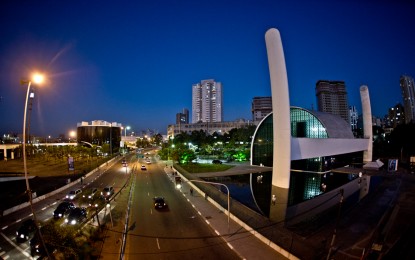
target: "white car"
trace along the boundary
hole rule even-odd
[[[147,159],[146,162],[147,164],[151,164],[151,163],[150,159]]]
[[[147,170],[146,166],[144,165],[143,165],[141,166],[141,170],[144,170],[142,171]]]
[[[82,190],[80,189],[76,189],[78,190],[73,190],[69,192],[66,196],[66,199],[73,200],[78,194],[82,193]]]

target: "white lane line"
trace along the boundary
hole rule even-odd
[[[0,251],[0,256],[2,256],[7,252],[3,251],[1,253]]]
[[[216,230],[214,230],[217,235],[220,236],[220,233]]]
[[[42,211],[47,209],[47,207],[45,207],[41,209]]]
[[[3,228],[2,226],[2,230],[6,230],[4,229],[8,228],[8,226],[4,226]]]
[[[156,238],[158,248],[160,251],[160,246],[158,238]]]
[[[52,205],[52,206],[56,204],[57,202],[56,201],[50,205]]]
[[[227,243],[228,246],[233,250],[234,249],[230,243]]]
[[[6,240],[17,249],[23,254],[27,257],[29,258],[31,257],[29,253],[26,252],[17,245],[5,235],[2,233],[0,233],[2,237]]]
[[[19,219],[14,222],[17,223],[18,223],[22,221],[22,219]]]

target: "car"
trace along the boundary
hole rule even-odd
[[[83,192],[82,191],[81,189],[75,189],[77,190],[73,190],[69,192],[66,196],[66,199],[73,200],[78,195]]]
[[[165,197],[154,197],[154,205],[155,209],[164,209],[168,207],[168,206],[164,198]]]
[[[222,161],[217,159],[213,160],[212,159],[212,164],[222,164]]]
[[[16,241],[19,243],[25,242],[25,241],[29,240],[30,236],[36,231],[36,225],[33,219],[29,219],[25,220],[16,232]]]
[[[54,218],[57,219],[64,217],[64,216],[69,214],[71,210],[72,210],[76,207],[75,206],[72,202],[64,201],[65,202],[60,203],[56,209],[55,210],[53,214]]]
[[[87,217],[87,212],[85,208],[76,207],[71,211],[65,220],[65,223],[72,225],[74,225],[82,223]]]
[[[97,188],[93,188],[91,189],[82,196],[85,198],[87,198],[91,200],[95,197],[97,190]]]
[[[145,165],[141,165],[141,170],[144,170],[142,171],[146,170],[147,170],[147,169]]]
[[[147,159],[146,162],[147,164],[151,164],[151,160],[149,159]]]
[[[105,187],[101,193],[101,197],[105,198],[106,199],[110,197],[114,194],[114,190],[112,186],[109,186]]]

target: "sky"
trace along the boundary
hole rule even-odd
[[[349,103],[361,111],[359,89],[361,85],[368,85],[373,115],[383,117],[390,107],[402,102],[399,79],[402,74],[415,77],[415,2],[408,0],[339,0],[335,1],[317,0],[280,1],[274,0],[194,0],[80,1],[44,1],[2,0],[0,6],[0,134],[22,133],[23,116],[27,85],[21,85],[19,80],[30,78],[31,73],[37,71],[45,74],[47,81],[41,85],[33,85],[35,92],[30,122],[30,133],[39,136],[67,135],[82,121],[102,120],[120,123],[136,133],[149,129],[163,134],[167,133],[167,125],[175,123],[175,115],[186,108],[191,112],[192,85],[206,79],[222,82],[224,121],[231,121],[242,118],[252,120],[251,103],[254,96],[271,96],[270,82],[264,34],[272,27],[280,31],[285,57],[290,95],[290,105],[316,110],[315,84],[319,80],[345,80]]]

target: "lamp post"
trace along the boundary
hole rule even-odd
[[[127,126],[124,128],[125,132],[125,138],[126,136],[126,131],[130,129],[130,126]]]
[[[188,182],[195,182],[211,184],[224,186],[226,188],[227,192],[227,196],[228,212],[228,233],[229,231],[230,215],[230,196],[229,187],[228,189],[227,185],[221,183],[205,181],[197,180],[188,180]]]
[[[36,215],[33,208],[32,197],[32,191],[31,191],[27,174],[27,170],[26,147],[26,123],[28,102],[30,95],[30,86],[31,88],[32,81],[37,84],[39,84],[43,82],[44,78],[44,76],[40,74],[34,74],[31,80],[21,80],[21,84],[27,84],[27,92],[25,102],[24,114],[23,119],[23,141],[22,145],[23,151],[23,159],[24,173],[26,185],[26,191],[28,195],[31,209],[36,227],[38,230],[42,244],[47,254],[48,258],[50,258],[49,253],[46,247],[41,233],[39,228],[38,227],[37,222]]]

